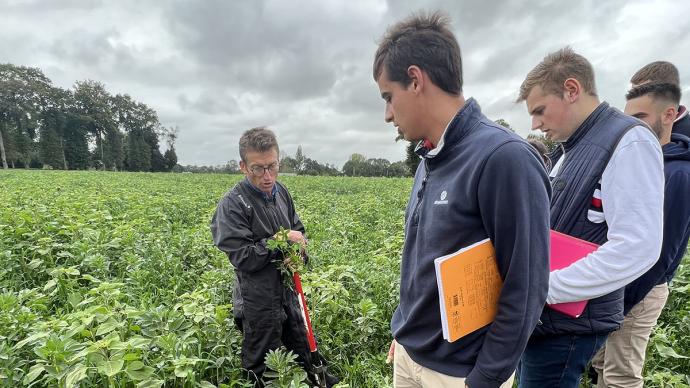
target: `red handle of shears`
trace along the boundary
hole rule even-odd
[[[293,279],[297,293],[298,293],[300,306],[307,333],[307,337],[310,349],[311,352],[315,352],[317,348],[315,339],[305,298],[302,286],[301,279],[298,272],[293,272]]]

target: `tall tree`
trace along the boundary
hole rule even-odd
[[[416,146],[417,144],[413,142],[409,142],[406,148],[406,157],[405,162],[408,168],[410,175],[414,175],[417,169],[420,162],[421,162],[421,158],[415,152]]]
[[[39,151],[40,160],[43,166],[49,166],[53,169],[67,169],[66,163],[62,146],[62,139],[57,132],[55,126],[42,126],[40,130]]]
[[[69,123],[69,109],[73,102],[72,96],[69,91],[55,87],[46,90],[44,108],[40,115],[39,144],[39,154],[40,160],[43,165],[48,165],[53,168],[68,169],[68,164],[65,152],[65,147],[66,143],[65,138],[70,130]]]
[[[34,151],[33,142],[37,136],[38,118],[45,105],[46,90],[51,89],[51,82],[40,69],[6,64],[0,64],[0,136],[2,140],[0,144],[0,153],[4,159],[3,168],[7,168],[8,158],[14,166],[15,161],[28,168]]]
[[[166,161],[159,148],[159,137],[165,132],[160,123],[156,112],[145,104],[134,101],[130,95],[116,95],[112,100],[113,110],[115,111],[118,125],[126,134],[127,139],[124,146],[125,166],[128,170],[136,171],[166,171]],[[143,166],[148,166],[147,169],[142,170]]]
[[[76,106],[78,113],[84,116],[88,116],[90,119],[87,123],[89,132],[95,141],[96,145],[94,156],[96,160],[96,164],[108,169],[117,168],[117,159],[112,157],[117,155],[118,151],[111,148],[118,146],[116,136],[111,135],[107,144],[103,144],[106,134],[117,131],[117,127],[114,118],[111,107],[111,96],[107,91],[104,84],[92,80],[76,81],[74,89],[74,95]],[[108,155],[112,156],[106,160],[106,146]]]
[[[305,161],[305,157],[303,153],[302,146],[300,145],[299,144],[295,155],[295,169],[297,173],[301,172],[304,168]]]
[[[171,171],[177,164],[177,157],[175,149],[175,144],[179,134],[180,129],[178,125],[174,127],[171,127],[165,130],[165,136],[167,145],[167,149],[164,154],[165,164],[165,171]]]
[[[8,169],[7,159],[6,154],[4,140],[3,133],[5,129],[5,125],[6,126],[4,121],[0,119],[0,155],[2,162],[3,169]]]
[[[514,130],[509,123],[505,120],[501,118],[495,120],[496,123],[514,132]]]
[[[125,159],[127,170],[132,171],[151,171],[151,151],[149,146],[145,140],[142,132],[138,131],[135,131],[127,134],[126,151],[126,159]]]
[[[90,118],[87,116],[83,116],[70,108],[67,114],[66,128],[63,137],[63,147],[68,168],[74,170],[83,170],[88,168],[90,164],[90,155],[88,147],[88,141],[87,137],[89,133],[88,131]]]

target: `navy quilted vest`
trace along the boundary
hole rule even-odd
[[[601,245],[607,241],[607,222],[597,223],[589,221],[587,215],[594,191],[619,141],[631,128],[644,124],[640,121],[623,113],[604,102],[598,106],[565,143],[550,156],[554,164],[565,152],[565,157],[556,176],[552,178],[551,221],[551,229]],[[540,319],[542,323],[535,330],[534,335],[565,334],[588,334],[609,332],[617,329],[623,319],[623,289],[621,289],[590,301],[582,315],[576,319],[564,315],[549,308],[545,307]]]

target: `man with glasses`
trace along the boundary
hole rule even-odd
[[[304,324],[297,296],[294,291],[284,285],[277,265],[283,260],[282,252],[268,248],[268,241],[275,238],[280,228],[289,230],[287,237],[290,242],[306,246],[305,228],[295,210],[293,201],[286,187],[276,180],[279,168],[279,149],[274,132],[262,127],[248,130],[240,137],[239,148],[241,158],[240,167],[246,177],[227,193],[220,201],[211,222],[211,231],[215,245],[229,257],[236,274],[233,292],[233,306],[235,322],[243,334],[241,354],[242,364],[257,387],[264,385],[261,379],[265,369],[264,359],[269,350],[278,349],[282,344],[297,355],[299,363],[303,366],[310,364],[310,353]],[[338,382],[336,378],[327,375],[326,379],[329,387]]]

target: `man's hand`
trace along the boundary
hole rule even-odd
[[[305,255],[306,251],[307,240],[301,232],[293,230],[291,230],[288,234],[287,236],[289,241],[293,242],[294,243],[299,243],[301,247],[300,249],[300,253],[303,257]]]
[[[301,232],[293,230],[290,230],[287,236],[288,240],[294,243],[298,243],[304,246],[308,243],[307,242],[304,236]]]
[[[395,344],[396,344],[395,340],[394,339],[391,343],[387,356],[386,361],[386,363],[391,363],[394,359]]]
[[[300,244],[300,255],[304,258],[306,251],[307,240],[304,236],[300,231],[290,230],[287,234],[287,240],[293,243]],[[291,272],[297,271],[297,266],[291,261],[289,257],[284,258],[284,265],[289,268]],[[274,239],[278,237],[277,233]]]

